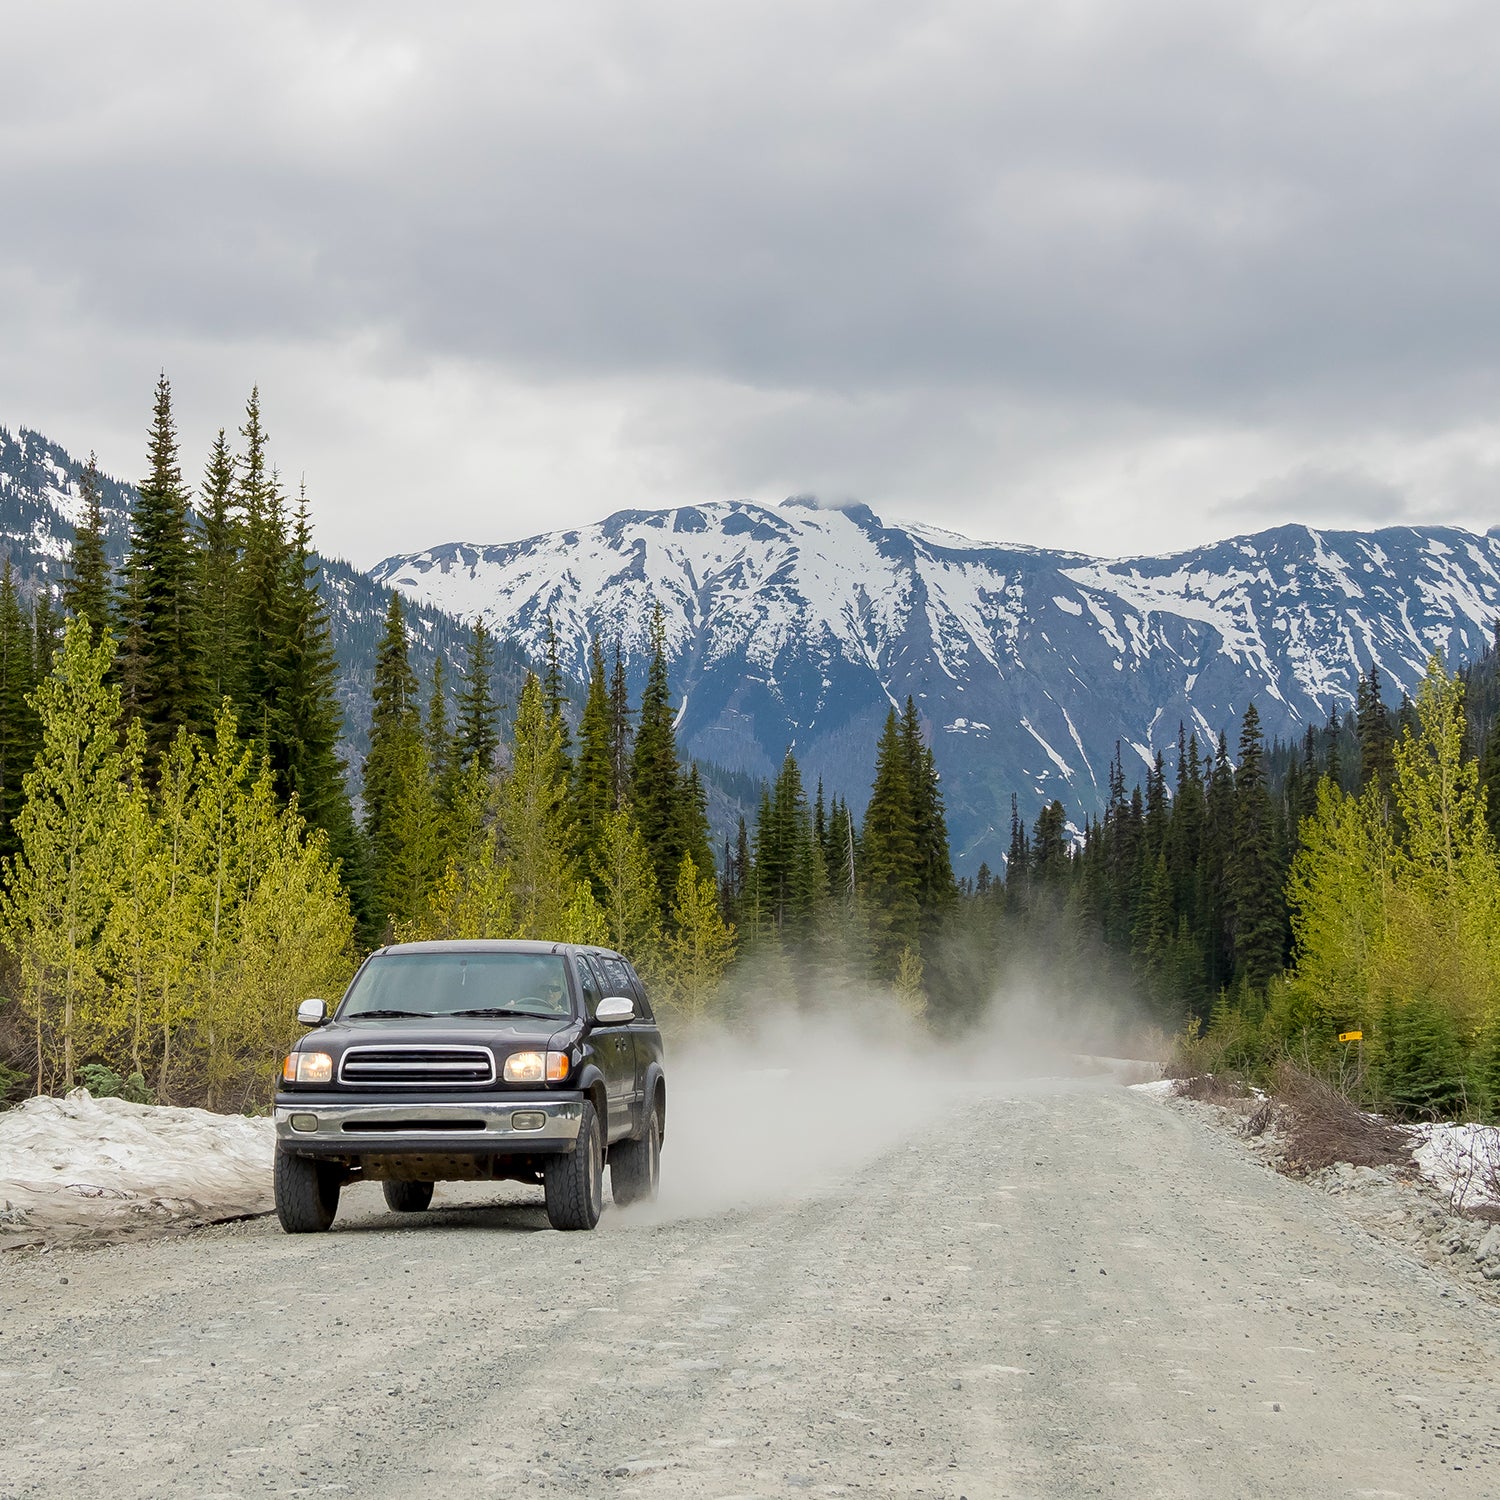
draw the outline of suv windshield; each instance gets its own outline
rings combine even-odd
[[[342,1020],[368,1015],[440,1017],[471,1014],[516,1014],[566,1018],[571,1015],[563,958],[545,953],[393,953],[372,958],[357,976],[338,1014]]]

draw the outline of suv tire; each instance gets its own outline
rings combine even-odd
[[[603,1155],[600,1127],[592,1103],[584,1101],[577,1140],[574,1152],[548,1159],[544,1173],[545,1198],[548,1220],[553,1228],[559,1230],[591,1230],[597,1225],[602,1211]]]
[[[660,1123],[655,1103],[650,1106],[642,1139],[621,1141],[611,1149],[609,1162],[612,1195],[615,1205],[622,1206],[656,1200],[659,1183]]]
[[[433,1197],[434,1187],[433,1182],[396,1180],[386,1180],[381,1184],[385,1201],[390,1210],[402,1213],[415,1213],[427,1209]]]
[[[278,1148],[274,1160],[274,1192],[276,1211],[283,1230],[290,1234],[326,1231],[331,1226],[337,1211],[340,1189],[337,1167],[290,1154]]]

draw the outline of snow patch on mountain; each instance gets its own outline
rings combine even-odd
[[[1376,663],[1394,694],[1415,684],[1431,651],[1465,660],[1489,642],[1500,607],[1500,539],[1444,528],[1392,528],[1368,534],[1287,526],[1166,557],[1105,560],[1069,552],[978,542],[924,523],[887,523],[861,503],[831,507],[800,499],[777,507],[739,501],[616,514],[592,526],[492,546],[456,543],[386,560],[374,572],[382,582],[464,618],[477,615],[535,656],[552,620],[567,669],[582,677],[591,633],[621,647],[639,683],[654,605],[661,604],[674,692],[684,699],[679,731],[687,753],[756,775],[769,775],[793,745],[807,773],[861,802],[883,716],[911,695],[932,730],[959,855],[998,863],[1012,789],[1021,792],[1025,816],[1056,796],[1076,824],[1097,811],[1103,770],[1120,747],[1149,767],[1159,750],[1174,759],[1179,723],[1211,744],[1224,731],[1233,743],[1246,704],[1256,701],[1269,734],[1291,736],[1352,704],[1358,671]]]

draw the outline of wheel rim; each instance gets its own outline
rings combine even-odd
[[[602,1175],[597,1136],[590,1141],[589,1168],[589,1200],[592,1212],[596,1218],[602,1210]]]

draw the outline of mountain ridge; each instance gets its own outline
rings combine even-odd
[[[1211,746],[1256,700],[1268,736],[1291,737],[1353,703],[1357,674],[1374,662],[1394,693],[1413,687],[1433,649],[1458,664],[1479,654],[1500,616],[1500,538],[1451,527],[1388,527],[1366,532],[1284,525],[1166,554],[1100,559],[1085,552],[973,541],[940,527],[884,521],[866,504],[827,507],[801,497],[774,507],[743,500],[616,513],[594,524],[497,544],[455,542],[382,560],[372,577],[466,618],[476,614],[538,656],[552,620],[564,668],[580,676],[590,632],[621,642],[635,673],[642,672],[651,605],[661,601],[684,752],[729,768],[768,776],[791,747],[805,770],[858,801],[869,782],[872,749],[887,707],[913,696],[931,732],[961,864],[1001,861],[1013,790],[1027,819],[1055,795],[1077,827],[1100,807],[1117,742],[1134,780],[1161,750],[1173,761],[1179,721]]]

